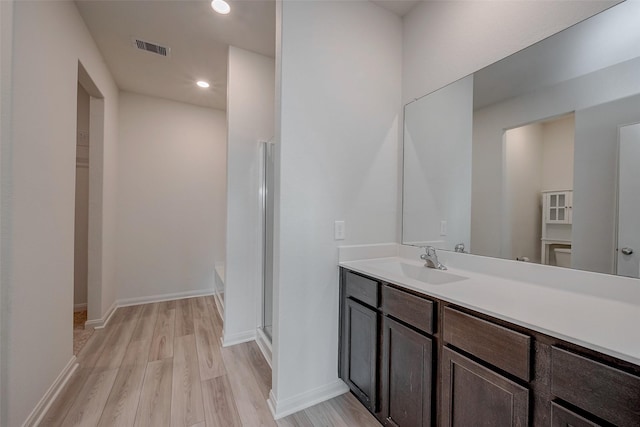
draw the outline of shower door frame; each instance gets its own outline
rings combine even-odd
[[[259,202],[260,206],[261,223],[260,232],[260,239],[262,251],[261,262],[261,282],[260,299],[258,308],[257,342],[269,363],[271,358],[271,345],[273,337],[273,331],[269,334],[265,329],[266,324],[265,319],[266,315],[265,304],[266,300],[267,268],[268,241],[267,232],[269,228],[267,215],[269,191],[267,181],[269,169],[267,165],[269,156],[273,157],[274,143],[266,141],[261,141],[259,146],[260,154],[260,198]],[[271,273],[271,304],[273,307],[273,276]],[[273,308],[271,311],[271,327],[273,324]],[[275,175],[275,171],[271,170],[271,175]],[[270,243],[273,245],[273,235]],[[271,229],[273,233],[273,224],[271,224]],[[270,192],[274,192],[273,187]]]

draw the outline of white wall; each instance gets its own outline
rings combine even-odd
[[[8,166],[8,172],[3,167],[3,181],[8,178],[12,185],[2,194],[4,207],[3,216],[3,282],[10,305],[5,316],[7,323],[2,345],[7,348],[4,362],[8,385],[2,394],[3,425],[16,426],[24,422],[48,388],[72,358],[72,348],[74,212],[76,133],[76,99],[78,60],[82,62],[104,96],[105,114],[104,141],[102,232],[110,236],[114,235],[115,152],[117,140],[117,89],[100,55],[73,2],[16,2],[14,6],[13,35],[13,137],[10,147],[3,152],[3,164]],[[107,300],[115,291],[113,260],[114,248],[112,239],[106,238],[101,242],[103,303],[109,306],[113,301]]]
[[[223,111],[125,92],[120,92],[120,125],[118,209],[117,226],[118,300],[179,293],[212,292],[214,285],[214,256],[218,242],[214,226],[216,219],[216,191],[221,191],[215,180],[214,166],[223,159],[226,129]]]
[[[471,201],[471,154],[473,94],[473,75],[451,84],[427,96],[405,106],[404,115],[405,124],[404,131],[403,219],[402,240],[405,244],[432,245],[438,248],[453,250],[456,244],[463,243],[469,248]],[[446,222],[446,233],[441,233],[441,220]]]
[[[280,92],[281,116],[279,123],[279,199],[276,203],[276,246],[279,250],[276,267],[273,354],[274,359],[272,403],[278,416],[345,391],[338,377],[338,245],[396,241],[397,189],[397,151],[400,104],[402,35],[401,19],[367,1],[341,2],[309,2],[287,1],[281,5]],[[338,242],[333,239],[334,220],[346,220],[346,239]]]
[[[224,342],[227,344],[254,337],[258,320],[258,300],[261,292],[262,262],[262,243],[261,238],[262,222],[260,193],[261,173],[260,141],[270,141],[274,135],[275,81],[275,59],[230,46],[229,50],[227,111],[228,125],[227,168],[227,224],[226,241]]]
[[[403,46],[403,103],[431,92],[582,20],[613,5],[618,1],[565,1],[559,0],[542,2],[533,0],[515,1],[427,1],[421,2],[404,17]]]
[[[542,124],[543,151],[542,168],[542,191],[559,190],[573,190],[574,164],[575,117],[573,114],[568,116]]]
[[[618,126],[640,122],[640,94],[581,110],[576,112],[575,177],[573,207],[573,226],[572,267],[592,271],[607,273],[613,273],[615,264],[615,252],[617,237],[617,197],[618,159]],[[636,79],[640,72],[640,67],[636,72]],[[640,93],[640,88],[635,92]]]
[[[512,259],[527,257],[533,262],[540,262],[540,247],[542,212],[541,192],[547,190],[562,190],[573,189],[573,172],[574,116],[570,115],[559,119],[541,123],[535,123],[505,131],[502,157],[504,158],[504,181],[501,188],[495,189],[504,193],[503,203],[501,257]],[[499,201],[492,195],[491,200]]]
[[[9,305],[7,280],[8,276],[5,264],[6,252],[9,246],[6,238],[8,225],[7,220],[7,204],[4,196],[8,188],[9,178],[8,157],[6,151],[11,149],[11,132],[12,98],[10,94],[12,89],[12,57],[13,23],[13,0],[0,2],[0,285],[0,425],[7,425],[7,401],[1,397],[8,395],[7,366],[7,356],[8,352],[6,339],[8,332]]]
[[[504,142],[505,174],[504,188],[505,192],[504,202],[506,210],[504,217],[503,229],[502,256],[508,259],[527,257],[534,262],[540,262],[541,214],[541,202],[540,193],[542,184],[543,138],[543,124],[533,124],[506,131]]]

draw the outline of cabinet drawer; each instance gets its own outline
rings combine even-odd
[[[606,421],[621,427],[640,425],[640,378],[593,360],[569,352],[556,347],[552,347],[551,356],[551,390],[552,394]]]
[[[601,426],[561,406],[554,402],[552,402],[551,415],[551,427],[599,427]]]
[[[378,307],[379,282],[347,271],[345,275],[346,289],[346,297],[350,297],[360,301],[373,307]]]
[[[382,308],[383,312],[398,319],[414,326],[427,333],[432,334],[434,329],[433,315],[434,311],[434,302],[394,288],[384,285],[382,288]]]
[[[450,344],[475,356],[513,375],[526,381],[530,381],[531,337],[453,309],[445,306],[443,322],[443,339]]]

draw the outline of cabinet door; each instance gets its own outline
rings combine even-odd
[[[471,426],[515,426],[522,427],[527,426],[529,417],[528,410],[529,393],[527,389],[487,368],[445,347],[443,351],[442,370],[442,418],[444,426],[466,427]]]
[[[383,340],[381,417],[386,425],[405,427],[419,427],[432,425],[432,379],[433,359],[432,340],[421,334],[387,317],[383,317]]]
[[[342,352],[342,378],[362,403],[373,412],[376,412],[377,380],[376,373],[377,369],[378,351],[377,339],[378,335],[378,313],[355,301],[347,298],[344,307],[343,337]]]
[[[572,191],[566,191],[564,192],[555,192],[546,194],[547,199],[545,204],[546,208],[546,212],[545,215],[547,223],[556,224],[572,224]]]

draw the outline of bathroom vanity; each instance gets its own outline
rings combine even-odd
[[[424,267],[411,259],[394,257],[340,262],[340,375],[356,397],[385,425],[392,426],[611,426],[640,426],[640,334],[631,322],[640,318],[638,305],[609,300],[588,291],[581,295],[571,288],[526,283],[459,269],[442,272]]]

